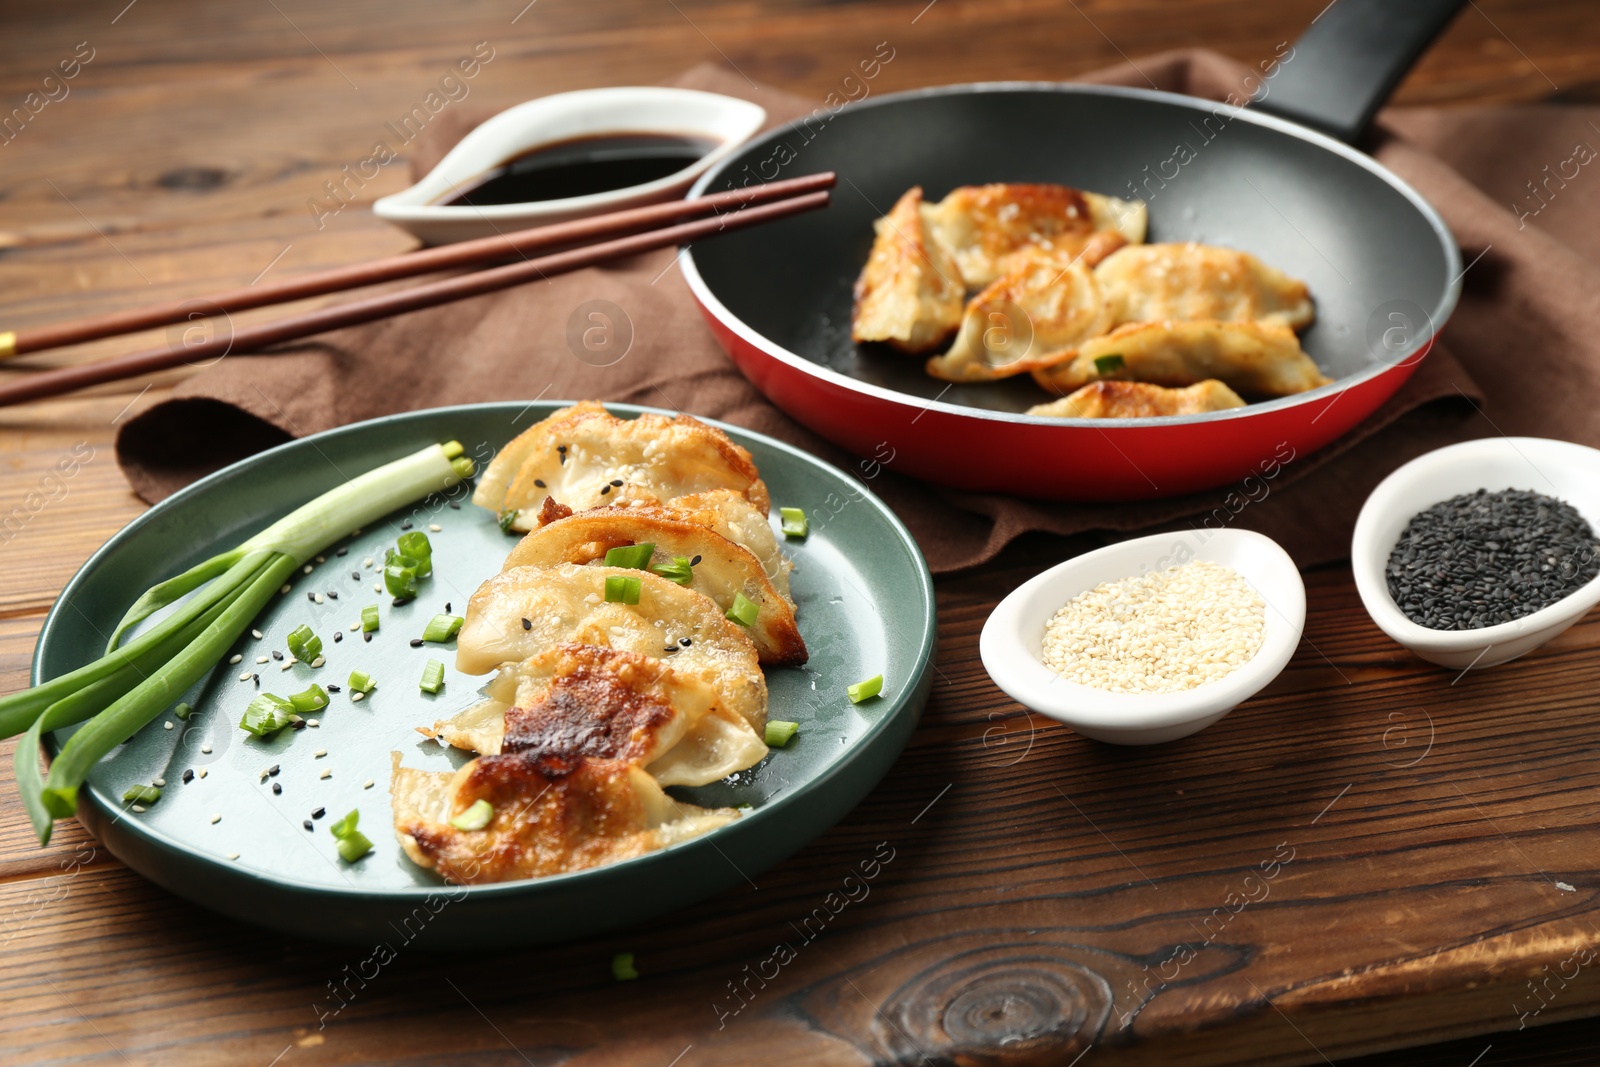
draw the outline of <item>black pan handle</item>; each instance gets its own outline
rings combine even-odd
[[[1410,67],[1463,6],[1466,0],[1334,0],[1294,43],[1292,53],[1279,61],[1278,69],[1257,94],[1252,106],[1280,117],[1303,123],[1350,144],[1357,140]]]

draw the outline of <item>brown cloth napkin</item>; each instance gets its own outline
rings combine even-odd
[[[1051,504],[941,489],[885,473],[870,483],[909,524],[936,573],[984,563],[1026,531],[1076,534],[1183,528],[1221,506],[1238,512],[1231,524],[1272,535],[1303,567],[1344,558],[1359,505],[1382,477],[1415,455],[1454,441],[1497,433],[1549,436],[1600,446],[1600,425],[1591,413],[1600,384],[1600,169],[1587,165],[1600,141],[1600,108],[1543,106],[1387,110],[1380,118],[1374,154],[1439,208],[1461,243],[1466,271],[1461,305],[1440,342],[1402,391],[1358,429],[1316,455],[1296,457],[1263,493],[1219,489],[1179,499],[1133,504]],[[668,249],[634,259],[288,345],[269,356],[234,355],[191,379],[121,426],[118,459],[135,492],[152,503],[207,472],[286,439],[400,410],[479,401],[594,398],[671,408],[724,420],[789,441],[849,470],[856,462],[783,416],[737,373],[702,321]],[[1213,52],[1187,51],[1158,55],[1087,76],[1086,81],[1160,88],[1219,100],[1238,89],[1247,68]],[[577,358],[566,341],[569,318],[581,304],[598,298],[625,308],[635,334],[624,360],[602,369]],[[809,113],[814,105],[708,65],[690,71],[677,84],[755,99],[775,124]],[[420,175],[485,114],[445,111],[427,130],[410,165]]]

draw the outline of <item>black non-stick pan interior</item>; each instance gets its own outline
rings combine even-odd
[[[696,266],[713,294],[738,318],[787,350],[849,376],[918,397],[995,410],[1020,411],[1046,397],[1026,376],[998,384],[950,386],[923,373],[921,359],[850,341],[851,287],[872,243],[872,225],[908,187],[920,184],[931,202],[958,185],[992,182],[1053,182],[1148,203],[1151,242],[1196,241],[1242,249],[1308,283],[1319,311],[1302,344],[1330,377],[1344,380],[1410,354],[1450,310],[1458,258],[1444,224],[1421,200],[1359,152],[1274,119],[1172,94],[1078,86],[997,85],[953,87],[882,97],[776,131],[749,144],[707,177],[706,191],[831,169],[840,175],[832,206],[823,211],[724,236],[691,249]]]

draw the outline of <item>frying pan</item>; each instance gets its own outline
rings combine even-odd
[[[953,487],[1064,501],[1162,498],[1230,483],[1326,445],[1367,417],[1411,376],[1455,305],[1460,288],[1461,256],[1443,220],[1413,189],[1352,145],[1407,68],[1461,6],[1460,0],[1337,0],[1284,55],[1267,59],[1255,102],[1246,108],[1157,91],[1050,83],[991,83],[953,86],[882,96],[811,116],[753,141],[700,178],[690,195],[831,168],[840,174],[833,205],[825,212],[725,235],[686,252],[683,273],[720,342],[744,375],[780,408],[825,438],[897,471]],[[1026,416],[1028,406],[1050,399],[1026,375],[993,384],[948,384],[925,375],[922,358],[850,341],[851,288],[872,244],[873,224],[909,186],[921,185],[932,202],[955,186],[990,182],[1053,182],[1148,203],[1150,242],[1197,241],[1242,249],[1308,283],[1318,314],[1301,343],[1333,383],[1309,392],[1228,411],[1177,417],[1101,420]]]

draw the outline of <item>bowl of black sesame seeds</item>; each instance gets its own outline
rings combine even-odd
[[[1372,492],[1358,517],[1352,544],[1352,566],[1359,595],[1374,622],[1389,636],[1427,661],[1460,670],[1502,664],[1543,645],[1582,618],[1600,599],[1600,451],[1564,441],[1500,437],[1462,443],[1429,453],[1397,469]]]
[[[1305,589],[1293,560],[1274,541],[1251,531],[1203,528],[1134,538],[1064,561],[1018,587],[993,610],[980,636],[980,656],[994,683],[1012,698],[1096,741],[1140,746],[1175,740],[1207,728],[1260,691],[1282,671],[1299,644],[1305,616]]]

